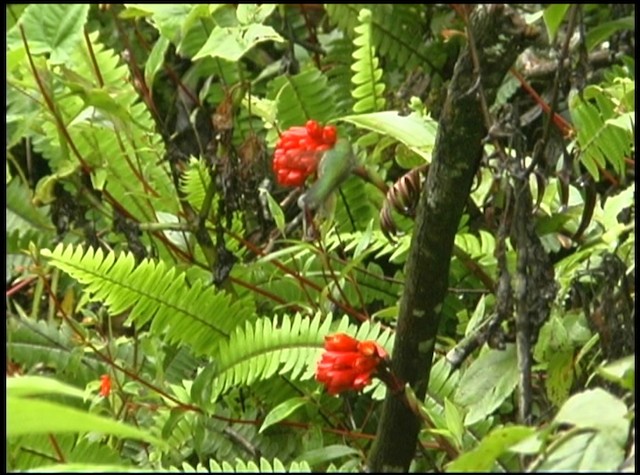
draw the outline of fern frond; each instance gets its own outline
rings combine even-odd
[[[316,69],[310,68],[294,76],[285,76],[281,79],[273,81],[277,91],[276,100],[277,116],[279,120],[279,127],[283,130],[293,126],[304,124],[307,120],[312,119],[325,123],[336,117],[337,109],[325,75]]]
[[[634,114],[620,114],[622,102],[619,96],[623,93],[615,91],[621,86],[617,85],[609,88],[603,88],[596,86],[589,86],[584,92],[584,98],[575,93],[569,99],[571,116],[575,124],[577,139],[580,149],[580,159],[589,172],[596,180],[600,179],[599,168],[605,168],[609,163],[620,177],[625,175],[625,160],[629,155],[634,142],[633,128],[634,124]],[[621,83],[627,83],[624,95],[634,95],[633,82],[622,79]]]
[[[79,386],[84,386],[90,381],[98,379],[99,375],[105,373],[107,369],[106,365],[100,360],[89,355],[74,342],[73,334],[69,327],[45,321],[34,321],[25,317],[16,317],[8,320],[7,325],[8,336],[6,345],[8,358],[28,370],[39,364],[44,364],[47,368],[55,369],[58,374],[64,377],[64,381]]]
[[[239,385],[248,385],[257,380],[264,380],[276,374],[283,375],[287,374],[291,379],[304,380],[313,377],[315,370],[315,364],[321,352],[325,335],[334,332],[348,332],[360,340],[375,340],[384,346],[389,344],[391,332],[383,332],[378,324],[370,325],[368,321],[356,328],[348,323],[347,317],[342,318],[338,324],[332,326],[331,320],[319,314],[313,318],[304,318],[299,313],[292,319],[286,314],[280,321],[276,318],[264,318],[237,328],[228,341],[220,345],[212,385],[212,397],[216,398],[230,388]]]
[[[246,300],[237,300],[232,303],[229,295],[205,286],[199,279],[190,287],[185,280],[185,275],[168,266],[163,262],[156,263],[146,258],[136,266],[133,255],[124,253],[117,256],[112,252],[105,255],[102,250],[94,251],[90,248],[85,252],[82,247],[64,246],[60,244],[54,251],[43,250],[42,255],[48,258],[52,265],[66,272],[85,286],[92,299],[103,301],[113,316],[129,310],[129,320],[141,326],[151,320],[151,331],[161,336],[169,343],[179,343],[191,345],[195,354],[211,354],[221,339],[227,337],[233,329],[253,314],[251,303]]]
[[[433,60],[430,56],[426,43],[422,40],[423,36],[424,14],[419,5],[411,4],[327,4],[325,7],[331,20],[351,38],[356,36],[356,29],[360,22],[358,18],[361,9],[366,8],[372,12],[372,44],[377,50],[381,57],[393,62],[399,67],[410,68],[420,65],[426,67],[433,64]]]
[[[375,203],[374,198],[378,195],[382,197],[378,190],[372,185],[357,177],[350,177],[341,187],[337,202],[334,219],[338,230],[343,231],[365,230],[373,218],[377,223],[379,205]],[[377,224],[373,227],[378,227]]]
[[[246,462],[236,457],[235,464],[224,461],[221,464],[211,458],[208,469],[201,463],[194,467],[185,462],[182,465],[182,472],[189,473],[311,473],[311,468],[307,462],[292,462],[286,466],[277,457],[270,462],[265,458],[261,456],[259,465],[252,461]]]
[[[180,191],[185,194],[186,199],[192,207],[196,210],[202,209],[207,190],[211,182],[211,178],[208,172],[206,163],[191,156],[187,168],[182,175],[180,182]]]
[[[54,173],[47,178],[51,187],[54,181],[63,180],[80,167],[81,161],[91,167],[94,188],[107,191],[119,203],[133,203],[126,209],[140,221],[154,221],[155,211],[178,213],[178,205],[167,165],[159,163],[164,154],[164,146],[161,136],[155,132],[155,124],[146,105],[138,100],[138,95],[132,84],[129,71],[113,50],[108,49],[98,41],[98,32],[90,34],[70,52],[68,61],[58,67],[43,58],[36,58],[40,83],[44,83],[46,92],[56,104],[56,114],[61,118],[68,135],[61,133],[59,124],[41,96],[39,85],[28,66],[20,72],[24,80],[19,89],[20,93],[26,93],[37,101],[40,108],[40,121],[34,122],[24,135],[32,138],[33,147],[48,161]],[[20,101],[13,101],[11,105],[20,106]]]
[[[52,460],[56,460],[60,453],[64,454],[66,463],[87,464],[124,464],[125,462],[119,455],[115,448],[96,440],[91,441],[84,437],[73,434],[55,434],[56,448],[51,444],[51,434],[31,434],[30,435],[7,439],[9,457],[10,461],[7,469],[11,471],[22,471],[51,465]]]
[[[291,378],[309,379],[313,374],[313,370],[309,371],[309,367],[318,356],[323,343],[323,335],[328,334],[331,323],[330,319],[322,320],[321,314],[310,320],[298,314],[292,319],[286,314],[279,323],[278,319],[263,318],[258,320],[253,324],[246,324],[244,328],[238,327],[226,345],[222,344],[218,353],[216,374],[212,383],[212,394],[214,398],[225,392],[228,388],[242,384],[247,385],[258,379],[266,379],[277,373],[282,374],[291,373]]]
[[[381,80],[383,73],[379,65],[379,61],[375,54],[375,48],[372,42],[371,32],[372,28],[372,15],[370,10],[362,9],[359,14],[358,18],[360,25],[355,28],[356,37],[353,42],[357,49],[353,53],[354,62],[351,67],[354,73],[352,80],[354,87],[351,94],[356,101],[352,109],[356,113],[373,112],[383,110],[385,106],[384,94],[385,86]]]
[[[345,115],[351,112],[354,101],[350,93],[352,72],[351,74],[351,60],[354,48],[352,41],[347,38],[336,38],[326,45],[327,54],[322,61],[323,66],[327,68],[326,73],[328,79],[328,83],[335,101],[337,110],[339,115]]]

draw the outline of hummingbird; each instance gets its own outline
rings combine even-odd
[[[332,203],[335,199],[334,193],[350,175],[356,166],[357,162],[351,144],[347,139],[341,138],[336,141],[334,147],[324,152],[319,162],[317,170],[317,179],[311,186],[308,191],[299,197],[298,202],[298,206],[304,211],[315,210],[321,207],[326,210],[326,208],[331,208]]]

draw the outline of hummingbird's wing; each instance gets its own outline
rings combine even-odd
[[[339,187],[349,176],[355,166],[355,157],[353,154],[351,146],[347,140],[339,139],[334,148],[325,151],[318,166],[318,178],[311,186],[308,191],[299,198],[298,205],[303,209],[307,209],[314,210],[320,207]]]

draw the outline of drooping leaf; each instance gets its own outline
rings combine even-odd
[[[308,403],[308,399],[301,397],[295,397],[287,400],[272,409],[265,417],[259,431],[261,433],[269,427],[285,419],[293,413],[300,407]]]
[[[627,439],[629,422],[626,418],[627,407],[621,400],[600,388],[596,388],[584,391],[571,397],[562,407],[554,419],[555,423],[566,423],[582,428],[592,428],[601,432],[622,446]]]
[[[516,352],[515,345],[508,345],[504,351],[496,350],[488,350],[475,360],[463,374],[454,398],[455,402],[468,409],[465,419],[465,425],[470,425],[483,419],[501,405],[504,400],[511,395],[518,381],[518,367],[516,363]]]
[[[362,128],[368,129],[393,138],[403,143],[410,149],[427,160],[430,160],[436,137],[437,125],[433,120],[426,118],[422,118],[415,114],[407,116],[400,116],[396,111],[385,111],[366,114],[354,115],[343,117],[341,119]]]
[[[551,41],[555,41],[555,37],[558,30],[563,20],[570,5],[568,4],[556,4],[547,6],[544,10],[543,16],[548,35]]]
[[[297,459],[297,461],[307,463],[312,467],[325,462],[348,456],[357,455],[358,451],[355,449],[345,445],[330,445],[322,448],[309,451],[301,455]]]
[[[50,54],[49,60],[51,64],[63,64],[68,61],[77,44],[83,40],[83,30],[89,10],[89,4],[51,4],[37,5],[33,4],[28,6],[24,11],[17,25],[9,32],[7,41],[8,45],[16,45],[22,42],[17,26],[22,25],[29,44],[29,49],[32,55]]]
[[[93,432],[99,432],[118,436],[143,440],[159,446],[165,446],[165,443],[148,432],[123,423],[119,421],[112,420],[53,402],[10,395],[7,399],[7,409],[9,416],[7,423],[7,436],[12,437],[26,434],[78,432],[82,433]],[[48,417],[41,417],[44,413]]]
[[[195,60],[207,57],[220,58],[234,62],[238,61],[252,48],[258,44],[268,41],[282,42],[284,40],[272,27],[259,24],[252,24],[246,27],[218,27],[213,31],[204,45],[196,54],[192,59]]]
[[[600,432],[578,434],[572,437],[567,441],[560,445],[545,458],[544,462],[537,467],[537,471],[544,472],[609,472],[616,471],[624,459],[624,451],[622,447],[615,443],[613,439]]]
[[[512,426],[508,427],[501,427],[494,429],[491,433],[484,437],[477,447],[463,454],[446,467],[448,472],[484,472],[491,471],[497,458],[505,452],[512,446],[532,435],[536,431],[532,427],[518,426]]]

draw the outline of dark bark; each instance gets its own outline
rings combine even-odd
[[[489,105],[493,102],[499,85],[519,54],[535,35],[510,8],[500,5],[477,7],[469,21],[475,40],[480,67],[480,83],[468,48],[464,49],[458,58],[440,119],[437,140],[426,184],[421,193],[411,247],[406,268],[406,283],[401,302],[391,368],[399,378],[410,384],[419,399],[425,399],[442,305],[447,290],[450,260],[455,236],[462,213],[469,196],[471,185],[482,155],[482,141],[487,132],[478,93],[483,89]],[[377,437],[370,454],[367,469],[372,472],[390,472],[407,471],[415,454],[420,422],[399,397],[388,394],[384,404]]]

